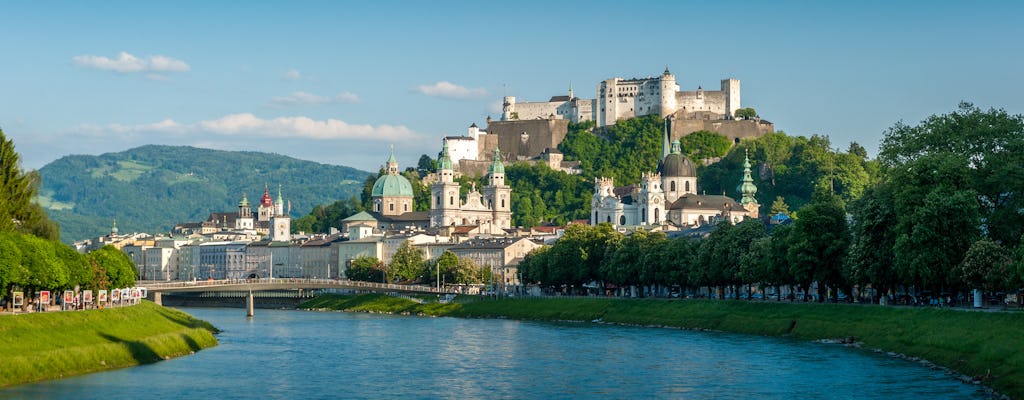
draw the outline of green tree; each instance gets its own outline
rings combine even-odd
[[[721,157],[727,154],[732,145],[732,141],[723,135],[710,131],[702,130],[688,134],[680,139],[682,148],[685,155],[693,160]]]
[[[0,232],[7,232],[16,231],[35,235],[46,239],[59,240],[60,234],[58,226],[50,221],[44,210],[34,201],[41,183],[40,175],[35,171],[25,172],[20,169],[20,156],[16,151],[13,141],[6,138],[2,130],[0,130]]]
[[[837,289],[848,289],[842,273],[844,260],[850,241],[850,236],[845,217],[845,210],[838,198],[833,198],[812,203],[801,209],[790,233],[790,246],[788,250],[788,258],[791,264],[790,271],[796,281],[804,290],[806,296],[811,283],[818,282],[819,301],[824,301],[826,288]]]
[[[424,277],[421,276],[424,270],[423,250],[412,245],[410,241],[404,241],[400,246],[392,258],[387,270],[390,281],[394,282],[418,280]]]
[[[1014,281],[1012,260],[1009,252],[1000,245],[987,238],[982,238],[972,244],[958,268],[959,277],[968,288],[979,288],[987,292],[992,292],[1009,289]]]
[[[791,215],[790,214],[789,208],[782,196],[776,196],[770,208],[769,215],[772,216],[776,215],[780,213],[787,215]]]
[[[431,173],[435,173],[437,170],[437,160],[425,154],[422,154],[418,162],[416,170],[419,174],[420,177],[424,177]]]
[[[747,107],[749,108],[740,108],[735,111],[734,116],[739,118],[748,119],[752,119],[757,117],[757,113],[755,109]]]
[[[956,189],[961,190],[973,190],[977,196],[976,207],[981,218],[985,220],[988,233],[995,242],[1014,243],[1024,232],[1024,214],[1018,211],[1024,208],[1024,138],[1024,116],[1010,115],[1000,109],[982,110],[969,103],[963,102],[956,111],[947,114],[931,116],[914,127],[900,122],[886,132],[881,145],[879,158],[884,170],[894,182],[912,182],[919,187],[945,184],[941,181],[923,182],[913,178],[915,174],[935,175],[915,166],[935,163],[927,160],[946,157],[964,160],[959,163],[964,179]]]
[[[88,253],[88,257],[97,269],[101,269],[106,273],[110,286],[117,288],[122,288],[134,286],[137,276],[137,271],[132,260],[125,253],[110,245],[106,245],[101,248]]]
[[[897,216],[893,193],[889,185],[880,185],[870,189],[859,199],[851,203],[850,211],[852,215],[852,240],[845,266],[846,270],[846,278],[850,283],[859,285],[863,288],[869,285],[883,295],[895,289],[899,282],[894,260],[893,248],[897,235],[896,226]]]
[[[11,290],[18,285],[23,285],[26,281],[29,272],[22,262],[22,258],[21,249],[19,245],[22,241],[17,237],[21,235],[13,232],[0,232],[0,297],[7,298]]]
[[[347,278],[355,281],[380,282],[384,282],[384,271],[383,264],[377,258],[368,256],[362,256],[352,260],[351,264],[345,272]]]

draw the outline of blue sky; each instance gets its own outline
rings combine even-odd
[[[24,167],[36,169],[61,156],[119,151],[145,144],[177,144],[222,149],[273,152],[309,160],[373,170],[386,160],[391,143],[403,166],[413,165],[421,154],[437,155],[441,136],[463,134],[467,126],[500,115],[500,98],[505,92],[521,101],[540,101],[566,92],[571,81],[577,96],[593,99],[599,80],[656,75],[670,67],[683,90],[717,87],[719,80],[730,76],[742,81],[742,102],[791,135],[828,134],[837,148],[856,140],[874,154],[885,130],[899,120],[915,124],[927,116],[952,111],[961,100],[1024,114],[1023,2],[860,1],[856,2],[533,2],[231,2],[4,2],[0,31],[0,126],[21,153]]]

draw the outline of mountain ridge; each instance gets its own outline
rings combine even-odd
[[[54,220],[61,225],[62,239],[67,242],[107,234],[115,219],[121,231],[168,232],[175,223],[204,220],[211,212],[235,211],[244,194],[255,208],[265,187],[276,200],[279,184],[285,201],[291,204],[290,214],[294,219],[306,214],[315,206],[358,195],[369,172],[349,167],[303,160],[278,154],[253,151],[226,151],[185,146],[146,145],[122,151],[93,155],[67,155],[43,166],[39,171],[43,179],[38,200]]]

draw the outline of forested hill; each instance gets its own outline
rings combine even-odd
[[[244,192],[255,209],[266,185],[270,186],[271,194],[276,200],[279,183],[286,202],[290,202],[292,217],[306,215],[314,206],[357,195],[369,173],[354,168],[317,163],[269,153],[223,151],[180,146],[148,145],[116,153],[108,153],[97,156],[83,155],[66,156],[48,164],[40,170],[43,182],[39,198],[51,218],[60,224],[62,240],[69,242],[108,233],[115,218],[121,232],[168,232],[177,222],[202,221],[212,212],[235,211]]]

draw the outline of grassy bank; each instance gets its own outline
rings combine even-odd
[[[610,323],[665,326],[692,329],[705,329],[768,336],[785,336],[808,340],[854,337],[865,346],[925,359],[970,376],[987,376],[984,383],[1014,398],[1024,398],[1024,317],[1024,312],[976,312],[948,309],[883,307],[834,304],[803,304],[697,300],[678,301],[594,298],[491,300],[466,301],[448,304],[418,304],[408,300],[379,295],[322,296],[299,306],[303,308],[418,314],[461,317],[497,317],[527,320],[547,320],[599,321]]]
[[[198,320],[183,312],[159,306],[147,301],[137,306],[74,312],[55,312],[0,316],[0,387],[137,365],[183,355],[216,345],[217,341],[212,334],[216,329],[207,322]]]

